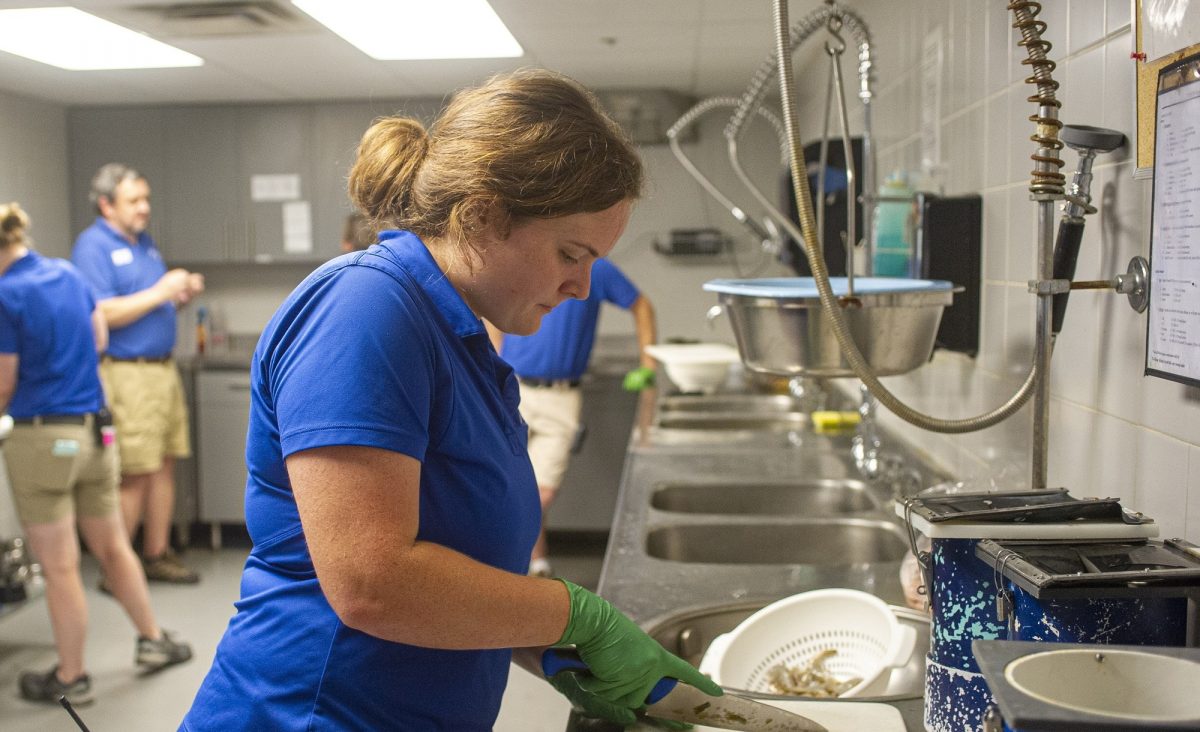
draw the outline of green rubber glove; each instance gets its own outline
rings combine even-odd
[[[676,731],[693,729],[693,725],[684,722],[647,717],[638,718],[633,711],[613,704],[594,694],[583,689],[579,684],[579,676],[574,673],[561,673],[548,679],[549,683],[560,693],[570,701],[575,709],[587,717],[627,726],[636,722],[657,728]]]
[[[651,368],[643,366],[633,369],[626,374],[623,381],[623,387],[625,391],[638,392],[655,385],[655,371]]]
[[[573,707],[588,717],[604,720],[625,726],[633,725],[637,720],[633,710],[612,703],[600,696],[584,689],[580,685],[580,677],[577,673],[564,672],[548,678],[550,684],[572,703]]]
[[[576,682],[580,689],[630,713],[645,706],[646,697],[661,678],[670,677],[695,687],[708,695],[719,696],[723,694],[721,687],[685,661],[668,652],[627,617],[602,598],[568,581],[561,580],[568,589],[570,596],[570,615],[566,629],[558,645],[574,645],[580,657],[589,667],[592,675],[577,678]],[[620,716],[617,722],[629,724],[630,717]]]

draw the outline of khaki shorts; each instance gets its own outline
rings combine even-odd
[[[165,455],[183,459],[190,456],[190,439],[187,410],[179,373],[173,361],[162,363],[123,362],[104,359],[101,364],[100,375],[113,417],[120,457],[121,472],[127,476],[157,472],[162,466]]]
[[[86,425],[16,425],[2,447],[17,512],[24,525],[50,523],[71,515],[103,518],[115,513],[118,504],[119,467],[116,447],[112,444],[102,448],[96,446],[90,416]]]
[[[582,403],[582,393],[580,389],[566,386],[535,387],[522,383],[520,387],[521,399],[519,410],[529,428],[529,443],[528,450],[539,488],[555,490],[560,486],[569,462],[571,448],[576,439],[579,428]]]

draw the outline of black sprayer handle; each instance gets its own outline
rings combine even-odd
[[[1054,251],[1053,278],[1057,280],[1073,280],[1084,228],[1083,221],[1075,222],[1060,219]],[[1052,333],[1056,335],[1061,331],[1068,302],[1069,292],[1052,295]]]

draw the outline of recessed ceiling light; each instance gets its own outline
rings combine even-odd
[[[158,68],[200,66],[204,63],[201,58],[124,27],[71,7],[36,8],[0,10],[0,50],[68,70],[98,70]]]
[[[292,0],[293,4],[371,57],[380,60],[412,60],[521,57],[524,51],[486,0],[307,0]]]

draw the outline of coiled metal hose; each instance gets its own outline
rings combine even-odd
[[[1033,393],[1035,385],[1042,373],[1039,363],[1035,362],[1020,389],[1000,407],[983,415],[961,419],[942,419],[923,414],[904,404],[884,386],[871,370],[854,341],[828,279],[828,271],[816,235],[816,224],[811,202],[798,130],[791,63],[792,48],[788,31],[787,0],[775,0],[774,7],[776,38],[776,55],[784,123],[788,136],[789,150],[796,202],[804,236],[805,249],[822,306],[830,316],[834,333],[850,367],[879,401],[896,415],[915,426],[931,431],[945,433],[963,433],[980,430],[995,425],[1018,411]]]

